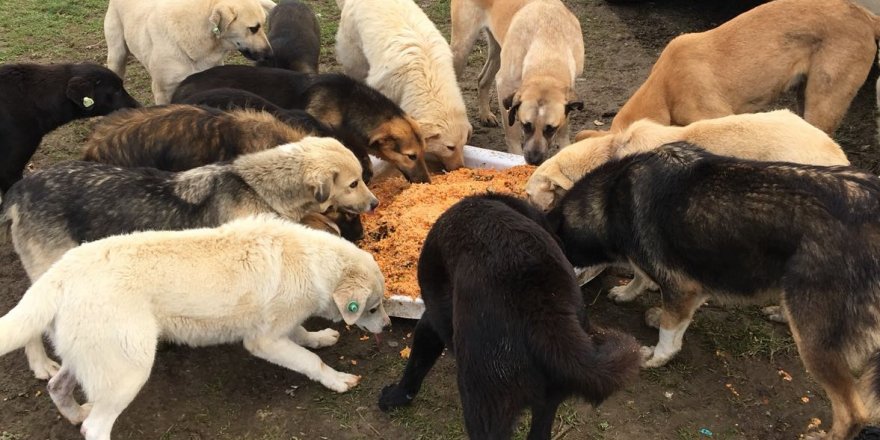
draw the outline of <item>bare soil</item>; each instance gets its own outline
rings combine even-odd
[[[414,321],[396,320],[379,345],[359,330],[333,325],[343,333],[337,346],[316,351],[332,367],[364,376],[360,385],[348,394],[335,394],[301,375],[252,357],[239,345],[195,349],[161,344],[151,379],[118,421],[113,434],[119,439],[464,439],[454,363],[447,354],[440,360],[411,407],[388,414],[380,412],[375,404],[380,388],[397,380],[405,362],[399,351],[410,344]],[[701,308],[687,334],[682,352],[666,367],[642,372],[639,380],[596,409],[578,400],[568,401],[558,414],[554,438],[581,439],[690,439],[707,438],[722,439],[793,439],[805,431],[812,418],[818,418],[826,428],[830,421],[829,404],[820,388],[804,370],[785,327],[765,322],[755,308],[723,307],[713,303]],[[584,31],[587,61],[584,76],[577,82],[577,92],[586,105],[583,112],[573,114],[574,131],[610,123],[612,114],[642,82],[663,46],[677,34],[712,28],[757,3],[739,0],[694,1],[678,0],[612,5],[602,0],[566,1],[580,18]],[[62,419],[45,392],[45,382],[33,379],[21,350],[0,358],[0,439],[78,439],[78,429]],[[877,173],[880,160],[875,139],[874,86],[878,74],[875,68],[853,103],[845,121],[835,136],[855,165]],[[608,288],[623,280],[616,276],[607,276],[583,288],[592,320],[602,325],[625,329],[650,346],[658,335],[644,324],[643,311],[660,302],[659,294],[650,294],[630,304],[615,305],[605,297]],[[36,169],[77,155],[90,123],[70,124],[47,137],[33,164]],[[0,314],[14,306],[29,284],[10,243],[0,244]],[[484,46],[476,47],[462,87],[472,118],[476,117],[476,77],[483,59]],[[502,128],[481,127],[476,121],[472,145],[495,149],[504,148]],[[139,64],[131,62],[128,83],[141,102],[149,102],[148,83]],[[419,1],[448,37],[448,2]],[[325,24],[339,17],[332,0],[312,1]],[[332,28],[325,31],[324,71],[339,70],[332,56]],[[93,35],[83,57],[100,63],[107,48],[93,46],[100,37]],[[329,324],[315,319],[306,326],[313,330]],[[517,438],[524,438],[525,428],[521,428]]]

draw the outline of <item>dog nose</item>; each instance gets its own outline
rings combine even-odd
[[[370,203],[370,206],[369,211],[371,212],[377,208],[379,206],[380,202],[378,199],[374,198],[373,199]]]
[[[530,165],[540,165],[544,160],[544,155],[542,152],[535,150],[525,150],[524,154],[526,162]]]

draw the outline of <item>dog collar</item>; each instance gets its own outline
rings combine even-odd
[[[359,309],[359,304],[355,301],[350,301],[347,306],[348,311],[352,313],[356,313]]]

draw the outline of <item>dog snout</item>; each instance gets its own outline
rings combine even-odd
[[[448,171],[453,171],[460,168],[464,166],[464,161],[462,155],[457,154],[452,156],[441,158],[444,168]]]
[[[524,150],[524,154],[526,162],[530,165],[534,165],[536,166],[541,164],[544,160],[545,156],[544,152],[538,149],[528,149]]]
[[[371,213],[379,206],[380,202],[374,195],[370,200],[369,204],[369,208],[367,212]]]
[[[412,183],[430,183],[431,181],[429,173],[423,159],[412,168],[408,170],[401,169],[401,170],[408,181]]]

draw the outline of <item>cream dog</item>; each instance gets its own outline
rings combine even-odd
[[[486,62],[479,76],[479,116],[484,125],[497,125],[497,121],[489,108],[488,96],[491,80],[495,78],[508,151],[524,155],[527,163],[537,165],[546,158],[551,147],[569,145],[568,115],[573,109],[583,110],[583,103],[577,100],[574,90],[575,77],[582,73],[584,62],[584,47],[581,27],[576,17],[558,0],[523,0],[505,1],[483,0],[453,0],[451,5],[452,17],[452,46],[456,73],[460,76],[464,69],[468,55],[481,29],[488,28],[489,51]]]
[[[686,125],[698,120],[763,110],[784,91],[795,85],[802,87],[798,102],[805,120],[827,133],[832,133],[838,126],[857,91],[867,77],[877,50],[876,40],[880,35],[880,20],[870,12],[848,0],[776,0],[757,7],[709,31],[682,35],[672,40],[662,52],[648,78],[619,111],[612,122],[611,131],[617,133],[639,119],[649,118],[665,125]]]
[[[154,101],[157,105],[169,103],[172,95],[179,83],[189,75],[221,64],[228,51],[237,50],[249,59],[262,60],[272,55],[271,48],[263,28],[267,13],[276,5],[270,0],[110,0],[104,23],[104,31],[108,49],[107,66],[124,79],[127,55],[131,53],[142,63],[151,76]]]
[[[427,146],[426,151],[441,160],[448,171],[463,166],[463,148],[472,131],[462,96],[453,69],[450,47],[435,26],[420,8],[411,0],[336,0],[342,12],[336,39],[336,56],[345,73],[366,83],[386,95],[419,123]]]
[[[16,307],[0,319],[0,355],[21,347],[45,331],[49,331],[63,363],[60,371],[49,382],[49,394],[61,413],[73,423],[82,423],[81,431],[87,440],[109,440],[112,425],[148,379],[159,339],[194,346],[241,342],[251,354],[303,374],[336,392],[344,392],[357,385],[361,377],[336,371],[303,347],[318,348],[335,344],[340,334],[330,328],[311,333],[301,326],[309,316],[319,316],[378,333],[391,322],[383,308],[384,278],[371,254],[336,236],[267,215],[235,220],[215,229],[141,232],[102,239],[72,249],[35,282]],[[72,395],[77,382],[82,386],[89,403],[80,406]]]
[[[771,112],[735,115],[698,121],[684,127],[664,126],[647,119],[635,122],[622,133],[586,138],[562,150],[538,167],[527,182],[526,191],[530,202],[546,211],[552,208],[574,184],[589,172],[611,159],[651,150],[668,143],[683,141],[696,145],[716,154],[763,161],[777,161],[816,165],[849,165],[849,161],[840,146],[825,133],[788,110],[777,110]],[[612,288],[608,296],[619,302],[631,301],[647,289],[653,290],[657,286],[634,266],[635,277],[629,284]],[[779,310],[769,308],[764,311],[773,320],[783,320]],[[595,276],[601,272],[594,269],[590,275]]]

